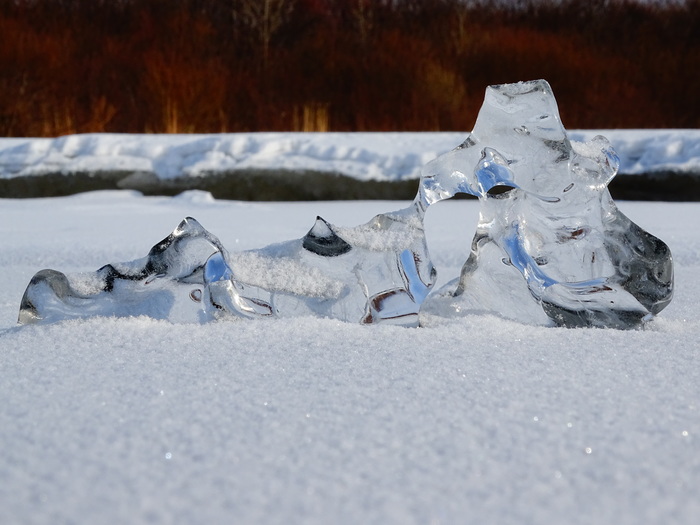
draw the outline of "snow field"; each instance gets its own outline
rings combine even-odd
[[[312,318],[181,326],[147,319],[94,319],[43,326],[15,327],[20,298],[33,273],[47,267],[67,272],[93,271],[104,264],[140,258],[187,215],[195,217],[233,252],[303,236],[318,215],[339,226],[359,225],[378,213],[405,207],[405,202],[252,203],[216,201],[197,191],[175,198],[143,197],[133,192],[100,192],[53,199],[0,200],[0,291],[0,522],[9,524],[114,523],[545,523],[692,523],[700,516],[697,487],[700,482],[700,320],[698,272],[700,265],[700,204],[618,202],[623,213],[671,246],[676,266],[676,295],[671,305],[643,330],[629,331],[532,327],[480,314],[462,319],[425,318],[422,329],[364,326]],[[426,221],[429,246],[442,283],[456,276],[467,255],[478,212],[477,201],[448,201],[429,208]]]

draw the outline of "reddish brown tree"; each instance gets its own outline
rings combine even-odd
[[[640,127],[700,127],[700,111],[695,93],[700,92],[700,0],[669,4],[615,0],[603,2],[523,0],[499,7],[481,0],[235,0],[0,0],[0,136],[47,136],[86,132],[204,132],[282,130],[463,130],[471,128],[487,85],[546,77],[555,90],[567,128]]]

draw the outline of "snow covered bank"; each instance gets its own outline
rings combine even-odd
[[[249,199],[252,192],[245,189],[267,182],[270,187],[289,186],[288,190],[277,190],[281,195],[262,196],[261,200],[285,198],[290,199],[377,198],[409,198],[414,186],[408,183],[419,177],[421,167],[428,161],[460,144],[467,137],[466,133],[267,133],[200,135],[140,135],[92,134],[67,136],[54,139],[0,139],[0,196],[24,197],[68,194],[87,190],[117,188],[135,189],[150,194],[176,194],[187,189],[204,189],[221,198]],[[621,159],[620,179],[615,183],[621,188],[628,176],[684,177],[675,192],[687,191],[687,184],[697,185],[700,178],[700,130],[589,130],[569,132],[574,140],[587,140],[598,134],[608,136]],[[308,195],[299,189],[305,186],[326,187]],[[358,190],[358,182],[374,184]]]
[[[247,134],[193,135],[132,135],[94,134],[66,136],[55,139],[0,139],[0,177],[7,178],[30,175],[111,171],[146,172],[164,180],[182,177],[203,177],[218,172],[253,170],[315,171],[341,174],[361,180],[392,181],[418,178],[421,166],[438,155],[453,148],[464,140],[466,134],[454,133],[253,133]]]
[[[619,208],[633,220],[668,243],[676,262],[676,297],[645,330],[627,331],[530,327],[483,314],[464,319],[427,318],[421,329],[357,325],[310,318],[264,322],[221,322],[202,326],[176,325],[145,319],[98,319],[16,328],[17,311],[24,287],[36,271],[47,266],[69,272],[93,271],[107,262],[137,259],[188,214],[195,217],[233,251],[303,236],[319,213],[334,224],[351,226],[402,205],[395,202],[246,203],[217,201],[198,191],[172,198],[143,197],[133,192],[101,192],[54,199],[0,200],[0,409],[0,522],[9,524],[114,523],[423,523],[584,524],[693,523],[700,514],[697,488],[700,483],[700,368],[696,365],[700,344],[700,230],[688,226],[700,222],[700,204],[621,202]],[[442,283],[457,275],[468,253],[479,204],[473,201],[450,201],[431,206],[425,219],[431,253]]]
[[[629,175],[652,174],[662,172],[673,172],[700,175],[700,130],[690,129],[686,130],[577,130],[569,132],[571,139],[579,141],[587,141],[598,135],[602,135],[609,139],[620,159],[620,173]]]

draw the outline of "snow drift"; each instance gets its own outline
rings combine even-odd
[[[7,197],[53,196],[100,189],[136,189],[145,193],[173,195],[189,189],[209,190],[215,197],[251,200],[304,200],[370,198],[412,198],[423,164],[461,144],[468,133],[255,133],[199,135],[161,135],[97,134],[73,135],[50,139],[0,139],[0,195]],[[612,189],[615,197],[644,198],[700,198],[700,130],[588,130],[570,132],[573,140],[586,141],[601,133],[610,140],[621,159],[620,175]],[[632,193],[626,196],[618,193],[629,186]]]

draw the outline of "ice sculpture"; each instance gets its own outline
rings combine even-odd
[[[406,209],[379,215],[366,224],[350,228],[334,227],[319,217],[304,238],[257,250],[231,254],[194,219],[187,218],[142,260],[105,266],[94,273],[69,276],[54,270],[42,270],[33,277],[21,302],[19,323],[48,322],[76,317],[145,315],[177,322],[203,322],[224,317],[255,318],[313,315],[363,323],[388,323],[418,326],[420,310],[437,277],[429,257],[423,227],[423,216],[429,206],[461,192],[479,197],[482,207],[470,254],[457,281],[425,303],[426,309],[443,316],[486,311],[524,322],[555,325],[633,328],[661,311],[672,300],[673,270],[670,248],[635,224],[617,209],[607,189],[620,163],[606,138],[598,137],[584,144],[570,141],[561,123],[551,87],[543,80],[490,87],[472,133],[462,145],[425,166],[415,201]]]
[[[477,196],[481,203],[480,216],[469,257],[464,265],[459,279],[431,298],[425,308],[443,315],[463,314],[467,312],[490,312],[519,321],[577,327],[584,326],[626,328],[635,327],[659,312],[670,302],[673,290],[673,270],[671,253],[667,245],[635,224],[617,209],[606,187],[617,172],[619,160],[607,140],[601,135],[586,143],[570,141],[561,122],[552,90],[545,80],[489,87],[473,131],[462,145],[425,166],[416,203],[421,209],[461,192]]]
[[[146,258],[127,263],[106,265],[94,273],[68,276],[54,270],[41,270],[32,279],[21,302],[19,322],[23,324],[93,316],[131,316],[142,315],[179,322],[204,322],[225,317],[256,318],[313,315],[363,323],[386,323],[417,327],[419,309],[435,281],[435,271],[430,261],[423,232],[422,207],[413,205],[403,210],[379,215],[368,223],[354,228],[335,228],[319,217],[304,238],[252,251],[228,254],[217,238],[191,218],[187,218],[165,239],[153,247]]]

